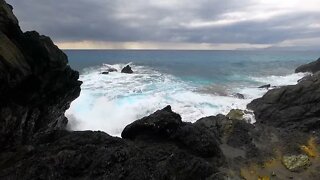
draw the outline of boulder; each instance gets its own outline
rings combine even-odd
[[[310,63],[302,65],[297,68],[296,67],[295,73],[306,72],[316,73],[316,72],[320,70],[320,57],[319,59]]]
[[[175,113],[171,110],[171,106],[168,106],[164,108],[164,109],[156,111],[156,112],[148,116],[134,122],[125,127],[125,128],[122,132],[121,136],[122,138],[134,140],[136,138],[140,136],[145,136],[157,138],[166,137],[170,136],[173,132],[177,130],[179,126],[180,126],[184,123],[182,123],[180,115]]]
[[[203,157],[217,157],[221,160],[223,157],[218,144],[217,139],[213,133],[208,131],[207,129],[200,126],[196,126],[190,123],[186,123],[181,121],[181,117],[177,114],[172,111],[170,106],[168,106],[163,109],[157,111],[149,116],[143,118],[134,122],[130,125],[126,126],[121,135],[125,139],[140,141],[150,140],[155,141],[169,141],[186,149],[190,152],[196,155]]]
[[[133,72],[130,66],[128,65],[124,67],[121,71],[121,73],[126,73],[130,74],[133,73]]]
[[[234,93],[234,97],[238,98],[239,99],[245,99],[245,96],[244,95],[240,93],[236,93],[235,95]]]
[[[239,120],[243,120],[244,119],[244,115],[245,115],[244,111],[240,109],[232,109],[226,116],[231,119]]]
[[[308,156],[303,154],[299,154],[301,155],[286,155],[282,157],[282,162],[283,164],[288,170],[293,171],[298,171],[303,169],[306,168],[311,165],[311,162]]]

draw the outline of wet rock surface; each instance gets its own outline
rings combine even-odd
[[[132,74],[133,72],[133,71],[129,65],[125,66],[121,71],[121,73],[123,73]]]
[[[68,61],[66,55],[54,45],[50,38],[40,35],[36,32],[22,32],[19,27],[18,22],[12,12],[12,7],[4,1],[0,0],[0,116],[0,179],[133,179],[138,180],[161,179],[166,180],[213,179],[247,179],[270,178],[287,179],[291,177],[298,179],[320,179],[319,169],[320,165],[319,154],[319,81],[320,75],[316,73],[312,76],[304,79],[295,86],[287,86],[269,91],[265,96],[250,103],[248,107],[254,110],[258,123],[250,124],[243,120],[243,114],[236,110],[228,116],[220,115],[202,118],[193,123],[183,122],[179,114],[172,111],[170,105],[134,122],[126,127],[122,133],[122,138],[113,137],[103,132],[84,131],[80,132],[70,132],[65,129],[68,120],[63,114],[73,100],[79,96],[81,83],[78,79],[79,74],[68,66]]]
[[[319,130],[320,126],[320,73],[317,73],[312,76],[299,82],[298,85],[286,86],[268,91],[263,97],[255,100],[248,104],[248,108],[252,109],[258,122],[276,127],[280,127],[288,129],[297,129],[308,132]]]

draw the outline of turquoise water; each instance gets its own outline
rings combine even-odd
[[[173,110],[181,114],[183,120],[192,122],[204,116],[214,115],[220,113],[226,113],[233,108],[245,109],[247,104],[253,99],[261,96],[267,91],[256,87],[265,84],[269,84],[277,86],[293,84],[304,74],[293,74],[295,68],[301,64],[315,60],[320,56],[320,52],[302,52],[238,51],[160,51],[103,50],[84,51],[65,51],[69,58],[70,65],[81,73],[80,78],[83,82],[81,95],[72,105],[66,114],[69,118],[72,130],[101,130],[113,135],[119,135],[124,127],[131,122],[167,105],[172,105]],[[119,71],[129,63],[132,67],[134,74],[122,74],[118,72],[113,72],[107,75],[99,74],[110,67],[115,68]],[[239,99],[234,96],[235,92],[245,94],[245,99]]]

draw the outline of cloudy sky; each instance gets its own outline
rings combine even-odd
[[[67,49],[93,49],[97,48],[108,49],[241,49],[264,48],[289,49],[320,49],[320,0],[75,0],[7,0],[7,2],[14,6],[14,11],[19,20],[23,31],[36,30],[42,34],[50,36],[59,47]]]

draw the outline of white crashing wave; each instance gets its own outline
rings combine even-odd
[[[71,105],[70,109],[66,112],[66,116],[69,118],[70,124],[72,130],[101,130],[113,135],[119,136],[125,126],[137,119],[138,119],[166,106],[171,105],[173,110],[181,115],[184,121],[192,122],[202,117],[213,115],[220,113],[225,114],[234,108],[245,109],[247,104],[253,99],[262,96],[267,90],[254,87],[236,88],[232,89],[233,93],[241,93],[245,95],[246,99],[240,99],[230,96],[223,96],[212,93],[205,93],[197,91],[197,87],[171,75],[161,73],[155,70],[142,66],[131,65],[135,73],[133,74],[124,74],[120,73],[121,69],[126,64],[121,64],[111,65],[105,64],[101,67],[87,69],[86,73],[82,74],[79,79],[83,82],[81,94]],[[294,84],[304,74],[296,74],[282,77],[276,76],[272,76],[264,78],[253,78],[261,83],[266,83],[278,86],[288,84]],[[115,68],[119,72],[112,72],[107,75],[100,74],[110,68]]]

